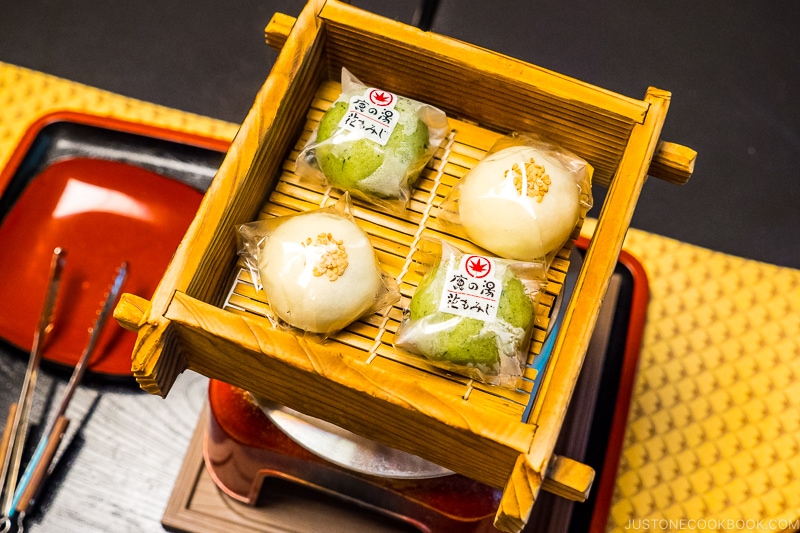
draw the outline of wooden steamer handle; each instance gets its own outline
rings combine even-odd
[[[541,488],[565,499],[583,503],[587,499],[595,477],[595,472],[591,467],[567,457],[558,456],[553,454]]]
[[[150,308],[150,302],[144,298],[128,293],[123,293],[120,297],[118,303],[113,312],[113,318],[125,329],[137,333],[146,315]]]

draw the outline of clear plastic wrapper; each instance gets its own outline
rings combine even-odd
[[[257,290],[263,289],[273,314],[269,317],[275,327],[295,328],[316,336],[321,340],[335,333],[366,314],[379,311],[399,300],[399,293],[395,280],[382,269],[366,232],[357,225],[353,217],[350,197],[347,193],[333,206],[298,214],[244,224],[238,228],[240,246],[239,253],[244,259]]]
[[[392,212],[401,212],[407,204],[417,178],[446,135],[449,127],[445,113],[435,107],[383,90],[364,85],[342,68],[342,92],[325,114],[297,158],[296,171],[300,176],[350,192],[353,196],[375,203]]]
[[[433,365],[484,383],[510,388],[517,387],[525,366],[539,298],[547,283],[542,263],[530,263],[464,253],[444,241],[426,241],[426,247],[431,261],[413,296],[395,337],[395,347],[423,357]],[[419,264],[424,270],[426,261]]]
[[[460,226],[472,242],[501,257],[526,261],[544,261],[548,266],[556,253],[569,239],[577,224],[592,206],[591,180],[592,168],[586,161],[541,137],[528,133],[502,136],[486,155],[456,185],[442,204],[439,217],[445,224]]]

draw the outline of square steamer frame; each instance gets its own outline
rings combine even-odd
[[[422,457],[464,475],[503,490],[494,523],[500,531],[517,532],[525,526],[539,490],[544,489],[574,500],[586,499],[595,473],[587,466],[552,454],[608,284],[613,273],[638,196],[648,174],[680,185],[692,175],[695,151],[659,138],[671,94],[651,87],[640,101],[481,48],[380,17],[336,0],[311,0],[296,19],[277,13],[266,28],[267,41],[281,52],[231,146],[192,223],[151,300],[124,294],[114,313],[123,327],[139,332],[132,358],[132,372],[143,390],[165,397],[181,372],[191,370],[265,396],[284,405],[338,425],[363,436]],[[383,264],[412,256],[416,236],[436,235],[469,247],[463,237],[446,233],[429,211],[446,195],[447,187],[468,171],[503,133],[535,130],[587,160],[594,168],[593,183],[609,188],[571,299],[562,306],[563,320],[540,392],[531,400],[524,390],[505,392],[445,373],[394,353],[387,325],[398,316],[364,318],[324,345],[272,327],[266,319],[229,305],[232,291],[242,278],[236,247],[236,226],[263,217],[280,216],[318,207],[326,192],[302,187],[293,173],[293,161],[328,100],[334,98],[342,66],[365,83],[434,105],[447,112],[454,133],[449,151],[441,148],[425,171],[404,218],[388,216],[364,204],[356,205],[356,218],[369,234]],[[533,350],[540,348],[550,309],[568,267],[569,242],[549,273],[552,289],[537,324]],[[413,293],[413,282],[401,287],[405,299]],[[521,415],[529,399],[533,402],[527,421]]]

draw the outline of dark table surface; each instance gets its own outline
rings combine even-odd
[[[800,267],[800,186],[797,181],[800,140],[800,6],[796,0],[735,0],[609,2],[440,0],[432,26],[434,30],[630,96],[642,97],[649,85],[672,91],[673,99],[661,138],[693,147],[699,154],[691,183],[680,188],[651,179],[645,187],[631,226],[729,254],[796,268]],[[0,61],[23,66],[139,99],[233,122],[242,123],[277,54],[264,43],[263,28],[275,11],[297,16],[304,2],[297,0],[238,0],[234,3],[208,0],[167,0],[158,3],[126,0],[56,2],[52,0],[31,0],[0,5]],[[144,394],[132,384],[90,379],[73,400],[71,442],[42,501],[46,512],[36,512],[28,524],[31,531],[80,532],[161,531],[160,518],[206,395],[206,379],[187,372],[166,400]],[[8,404],[16,398],[26,365],[25,355],[0,345],[0,415],[4,421]],[[40,419],[53,409],[68,376],[46,367],[40,378],[34,415]],[[358,0],[353,4],[411,24],[418,4],[385,0]]]

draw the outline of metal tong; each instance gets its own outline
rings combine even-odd
[[[113,305],[127,276],[127,263],[122,263],[108,292],[96,319],[89,331],[89,340],[73,371],[56,413],[44,431],[35,451],[22,477],[16,483],[21,457],[21,450],[24,438],[19,439],[17,425],[7,426],[8,440],[5,434],[0,445],[0,450],[4,450],[5,441],[14,439],[13,446],[9,444],[9,450],[16,447],[19,441],[19,457],[14,453],[8,471],[3,488],[1,533],[10,530],[12,520],[16,515],[17,529],[18,533],[23,530],[23,522],[26,512],[37,497],[44,481],[52,471],[51,463],[69,424],[66,412],[72,397],[87,369],[87,364],[94,350],[106,320],[111,313]],[[52,326],[52,309],[58,284],[53,279],[59,280],[63,262],[63,251],[57,249],[53,259],[55,276],[51,275],[51,280],[40,325],[39,332],[47,332]],[[35,371],[41,357],[41,343],[34,343],[31,359],[37,359],[33,364],[33,381],[35,382]],[[26,373],[26,378],[21,395],[26,395],[28,404],[34,387],[27,387],[30,373]],[[24,419],[13,404],[9,416],[15,411],[13,420]],[[28,413],[25,414],[26,425]]]
[[[14,490],[16,485],[29,423],[30,411],[45,339],[53,325],[53,313],[65,260],[65,253],[63,249],[55,248],[51,262],[49,278],[44,302],[37,329],[34,334],[33,344],[18,402],[10,406],[8,418],[0,446],[2,453],[2,464],[0,464],[0,474],[2,498],[0,504],[4,531],[8,528]]]

